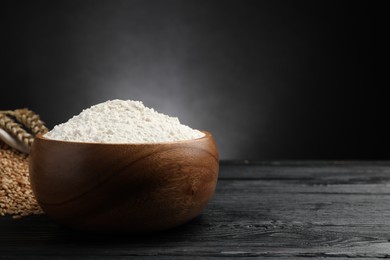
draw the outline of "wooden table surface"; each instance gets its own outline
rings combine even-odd
[[[329,258],[333,259],[354,258],[390,258],[390,162],[270,162],[266,163],[242,162],[221,162],[220,175],[216,192],[212,200],[203,213],[192,221],[173,230],[140,236],[108,236],[87,234],[70,230],[52,222],[44,215],[28,217],[18,220],[7,217],[0,217],[0,259],[131,259],[136,256],[142,259],[150,258],[167,259],[206,259],[255,257],[269,259],[276,258],[287,259]]]

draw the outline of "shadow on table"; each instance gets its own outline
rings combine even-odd
[[[192,220],[178,227],[169,230],[163,231],[139,234],[105,234],[85,232],[76,230],[57,224],[44,215],[37,216],[29,216],[21,219],[15,220],[10,217],[3,217],[0,221],[2,237],[10,239],[25,240],[29,242],[34,241],[34,243],[47,242],[55,244],[73,244],[84,245],[100,243],[103,244],[128,243],[146,244],[149,243],[163,243],[167,241],[171,242],[185,240],[192,236],[196,236],[200,232],[207,226],[201,214]]]

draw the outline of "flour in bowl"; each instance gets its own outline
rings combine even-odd
[[[152,108],[145,107],[141,101],[123,100],[116,99],[95,105],[82,111],[79,115],[75,116],[66,122],[55,126],[51,131],[44,135],[45,138],[59,140],[81,142],[108,143],[150,143],[179,141],[195,139],[203,137],[205,134],[180,123],[178,117],[173,117],[157,112]]]

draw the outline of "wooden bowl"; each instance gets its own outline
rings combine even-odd
[[[183,224],[198,215],[206,205],[213,195],[217,182],[219,165],[216,145],[210,133],[204,132],[205,136],[196,140],[149,144],[113,144],[70,142],[47,139],[38,135],[32,145],[29,163],[31,186],[39,204],[48,216],[60,223],[73,228],[98,232],[145,232],[163,230]]]

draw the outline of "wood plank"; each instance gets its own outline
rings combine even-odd
[[[144,260],[157,255],[161,259],[183,258],[190,259],[216,259],[229,257],[286,258],[300,259],[315,258],[390,258],[390,199],[389,170],[384,165],[365,166],[353,164],[344,166],[340,165],[287,165],[281,166],[259,165],[247,166],[221,165],[221,175],[214,198],[203,214],[187,224],[169,231],[140,236],[110,236],[87,234],[67,229],[52,222],[45,216],[35,216],[17,220],[6,217],[0,218],[0,258],[16,258],[57,259],[67,257],[79,257],[83,259],[113,257],[117,259],[141,255]]]
[[[349,184],[360,183],[390,183],[390,162],[370,162],[364,161],[362,162],[304,162],[292,164],[288,162],[258,163],[236,164],[229,162],[222,162],[220,166],[220,179],[255,179],[285,181],[300,183],[317,184],[340,184],[345,183]]]

